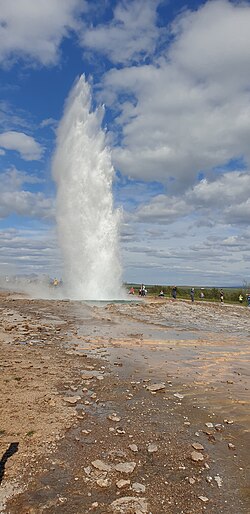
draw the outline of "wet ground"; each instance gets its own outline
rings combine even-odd
[[[46,376],[48,392],[53,385],[54,396],[49,401],[49,409],[35,428],[27,446],[27,426],[23,437],[21,428],[15,433],[15,416],[11,419],[12,433],[8,424],[8,409],[4,412],[6,429],[0,438],[2,453],[19,433],[19,450],[6,461],[1,487],[3,492],[2,513],[17,514],[60,513],[64,514],[105,513],[200,514],[204,512],[220,514],[244,514],[250,512],[249,468],[250,426],[249,309],[244,307],[164,300],[116,304],[86,304],[78,302],[17,299],[4,296],[2,300],[3,325],[6,349],[21,352],[16,360],[38,358],[42,381]],[[50,444],[39,447],[39,426],[48,439]],[[19,337],[25,319],[27,324],[25,337]],[[53,412],[59,423],[49,430],[53,422]],[[11,314],[15,321],[13,329],[9,330]],[[28,457],[23,468],[22,451]],[[32,384],[25,384],[27,395]],[[13,485],[17,492],[10,497]],[[27,416],[22,405],[24,423]],[[19,409],[18,398],[14,409]],[[30,404],[35,412],[35,404]]]

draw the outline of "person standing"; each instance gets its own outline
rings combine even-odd
[[[223,303],[224,303],[224,293],[222,289],[220,291],[220,302]]]
[[[194,298],[195,292],[194,288],[191,288],[190,294],[191,302],[193,303],[194,302]]]
[[[176,299],[177,295],[177,288],[175,285],[172,289],[172,298],[175,299]]]

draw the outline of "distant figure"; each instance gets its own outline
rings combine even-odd
[[[163,290],[161,290],[158,296],[160,297],[164,297],[164,293]]]
[[[247,293],[246,296],[247,302],[247,306],[250,307],[250,293]]]
[[[130,294],[134,295],[135,292],[133,287],[131,287],[129,291],[129,295]]]
[[[223,303],[224,301],[224,293],[222,289],[220,291],[220,302]]]
[[[147,292],[146,288],[145,288],[144,284],[142,284],[140,289],[139,291],[139,295],[142,296],[146,296]]]
[[[190,295],[191,301],[194,302],[194,296],[195,292],[194,288],[191,288]]]
[[[172,289],[172,295],[173,299],[176,299],[177,295],[177,288],[175,285]]]
[[[243,299],[243,297],[240,293],[238,300],[239,298],[239,301],[242,305]]]
[[[201,291],[200,296],[200,297],[203,301],[204,297],[204,293],[205,292]]]

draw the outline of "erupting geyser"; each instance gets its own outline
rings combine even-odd
[[[105,300],[118,299],[122,297],[121,280],[121,269],[118,252],[118,238],[119,212],[113,208],[112,183],[114,172],[111,160],[111,155],[106,143],[106,136],[101,127],[104,111],[102,107],[95,111],[91,111],[91,92],[90,87],[83,74],[72,89],[66,102],[64,114],[58,128],[57,137],[57,145],[53,161],[53,176],[57,185],[57,201],[56,212],[59,240],[64,262],[64,274],[63,278],[64,292],[70,299]]]

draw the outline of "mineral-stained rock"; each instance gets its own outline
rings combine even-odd
[[[145,498],[138,498],[130,496],[126,496],[128,497],[123,497],[116,500],[112,502],[111,507],[113,512],[115,513],[126,514],[129,512],[133,512],[133,514],[147,514],[148,512],[148,506],[146,501]]]

